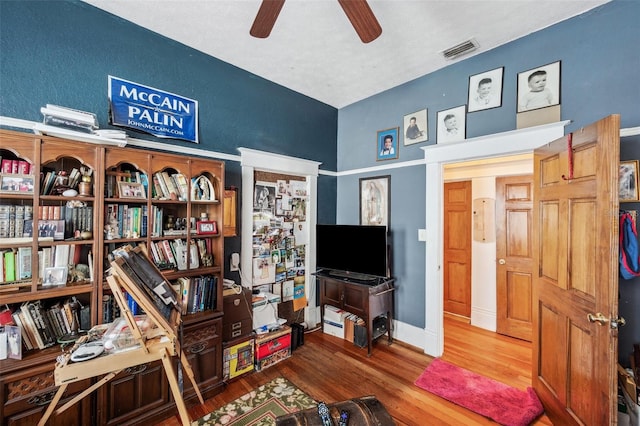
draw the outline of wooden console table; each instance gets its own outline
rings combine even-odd
[[[367,336],[368,356],[371,356],[372,342],[383,334],[375,335],[373,327],[374,321],[378,316],[386,316],[386,333],[388,337],[388,344],[392,343],[391,328],[392,330],[394,279],[377,279],[371,282],[354,280],[350,278],[346,278],[316,274],[320,284],[320,307],[322,316],[324,317],[324,306],[328,304],[337,307],[362,318],[365,322],[367,330]]]

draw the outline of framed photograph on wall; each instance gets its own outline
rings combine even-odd
[[[503,76],[504,66],[496,69],[480,73],[469,77],[468,99],[468,112],[474,112],[499,107],[502,105],[502,98]]]
[[[428,132],[427,109],[424,109],[404,116],[403,124],[404,134],[404,144],[405,146],[417,143],[428,141]]]
[[[553,106],[560,104],[560,61],[541,66],[519,73],[517,78],[517,113]]]
[[[466,105],[463,105],[438,112],[437,117],[437,143],[443,143],[461,141],[466,138]]]
[[[398,141],[399,127],[382,130],[377,132],[377,146],[376,150],[377,154],[377,161],[393,159],[398,158]]]
[[[635,202],[640,201],[640,197],[638,187],[638,182],[639,160],[631,160],[627,161],[621,161],[619,168],[619,202]]]
[[[359,183],[360,225],[383,225],[389,227],[390,221],[390,175],[367,178],[360,178]]]

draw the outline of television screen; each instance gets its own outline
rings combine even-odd
[[[343,276],[358,275],[365,275],[375,277],[389,277],[387,247],[387,230],[385,226],[356,225],[340,225],[316,224],[316,263],[317,269],[332,274],[338,273]]]

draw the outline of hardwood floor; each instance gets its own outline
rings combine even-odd
[[[334,402],[367,395],[375,395],[387,409],[398,425],[495,425],[496,423],[436,396],[414,385],[415,381],[432,359],[417,348],[396,342],[389,346],[383,338],[375,343],[371,357],[367,358],[367,351],[341,339],[326,335],[321,330],[306,333],[304,345],[297,348],[292,357],[260,372],[250,373],[229,384],[222,393],[206,401],[204,406],[191,406],[188,413],[193,421],[276,377],[283,376],[315,399],[327,402]],[[445,352],[441,359],[523,390],[531,384],[531,344],[470,326],[465,320],[445,316]],[[177,415],[157,425],[172,426],[181,425]],[[548,418],[543,415],[533,425],[552,425]]]

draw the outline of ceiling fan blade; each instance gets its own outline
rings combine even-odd
[[[284,4],[285,0],[263,0],[250,30],[250,35],[251,35],[257,38],[267,38],[272,30],[278,16]]]
[[[382,29],[366,0],[338,0],[344,11],[363,43],[368,43],[374,40],[381,35]]]

